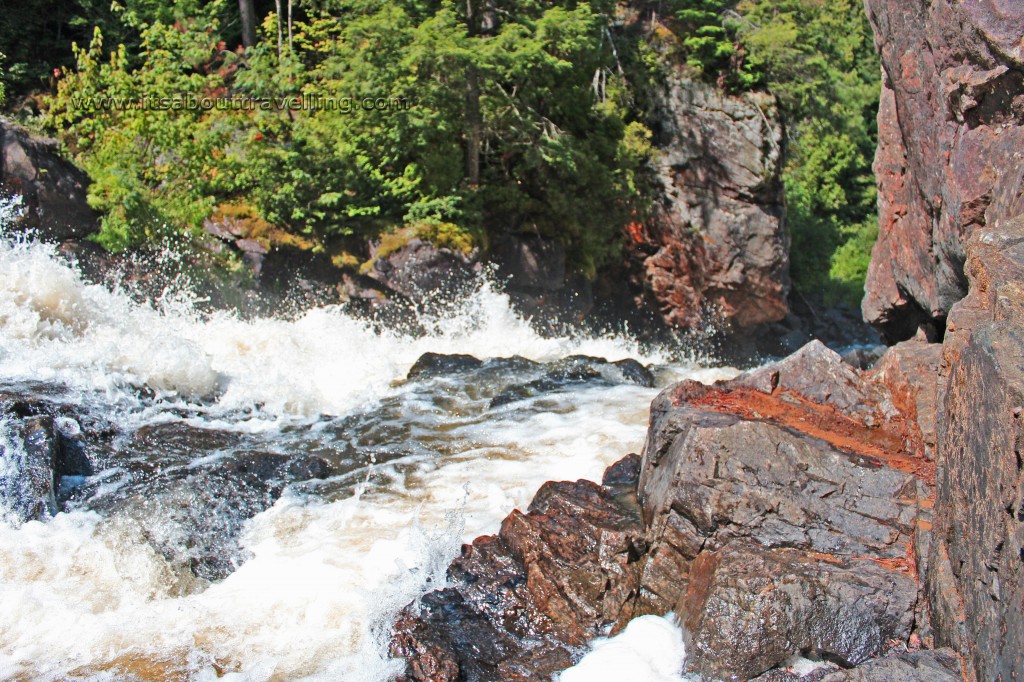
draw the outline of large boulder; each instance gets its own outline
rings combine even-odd
[[[879,145],[875,165],[879,186],[880,234],[872,256],[863,308],[865,318],[877,326],[892,342],[912,337],[921,326],[933,338],[940,336],[951,307],[967,293],[964,243],[972,232],[1024,212],[1024,167],[1019,157],[1024,138],[1024,4],[1005,0],[866,0],[883,66],[884,83],[879,114]]]
[[[442,302],[467,291],[480,270],[476,252],[469,254],[438,246],[414,236],[395,250],[385,253],[377,245],[371,252],[373,265],[368,273],[371,278],[392,290],[414,301],[438,299]]]
[[[18,228],[37,230],[42,238],[52,241],[83,238],[97,231],[99,226],[99,215],[87,204],[87,191],[90,180],[85,173],[64,159],[59,152],[59,143],[55,140],[37,137],[6,119],[0,118],[0,193],[21,196],[25,210],[17,223]]]
[[[915,549],[920,508],[931,504],[929,482],[934,472],[885,388],[842,361],[841,356],[814,342],[784,361],[711,387],[687,381],[664,391],[654,402],[639,489],[650,547],[641,582],[641,611],[682,613],[692,638],[687,669],[719,679],[749,679],[781,665],[795,654],[814,653],[850,666],[887,653],[893,642],[909,642],[917,622],[919,595]]]
[[[789,286],[787,240],[783,226],[784,204],[780,173],[782,129],[773,97],[758,93],[730,96],[711,86],[673,73],[654,95],[653,130],[660,155],[657,166],[660,194],[651,219],[644,225],[635,225],[629,235],[641,285],[667,324],[691,328],[703,324],[708,316],[719,317],[732,328],[746,328],[783,319],[786,315]]]

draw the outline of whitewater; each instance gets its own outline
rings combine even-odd
[[[113,435],[97,472],[71,483],[84,491],[49,519],[21,522],[6,513],[0,527],[0,680],[390,680],[404,668],[387,653],[390,623],[401,607],[444,582],[444,571],[463,543],[496,530],[509,511],[524,508],[545,480],[599,479],[604,468],[643,445],[650,402],[660,388],[686,377],[708,382],[736,374],[670,348],[648,347],[625,335],[543,337],[514,312],[507,296],[487,281],[455,312],[419,319],[424,335],[381,331],[335,307],[315,308],[294,317],[246,319],[227,311],[201,314],[187,286],[169,290],[154,300],[142,301],[114,285],[90,282],[54,248],[22,235],[0,234],[0,394],[39,396],[69,409],[56,426],[69,436],[100,424]],[[273,505],[245,521],[237,536],[241,559],[226,578],[206,581],[178,567],[156,541],[178,532],[140,510],[137,522],[91,510],[87,496],[113,495],[132,482],[131,471],[191,470],[244,449],[290,455],[313,453],[331,463],[333,475],[322,482],[289,486]],[[582,386],[491,408],[488,401],[512,375],[497,373],[476,383],[453,376],[406,382],[409,367],[425,352],[470,354],[482,359],[520,357],[545,363],[576,354],[640,361],[654,369],[656,388],[627,384]],[[226,444],[201,451],[125,448],[162,428],[174,433],[215,434]],[[0,479],[15,480],[23,454],[11,418],[0,418]],[[634,631],[647,627],[675,643],[678,628],[643,622]],[[8,204],[0,211],[3,224],[17,207]]]

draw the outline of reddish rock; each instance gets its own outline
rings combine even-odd
[[[788,311],[788,245],[783,227],[783,192],[779,176],[781,131],[774,99],[758,92],[731,97],[708,85],[671,74],[657,96],[654,126],[661,156],[657,163],[662,191],[649,224],[630,233],[638,265],[636,278],[667,324],[690,328],[706,323],[708,317],[719,318],[733,328],[746,328],[783,319]]]
[[[865,318],[877,326],[892,342],[912,337],[921,325],[933,339],[941,335],[950,307],[967,293],[967,281],[963,273],[965,240],[976,230],[1024,212],[1024,169],[1018,152],[1024,145],[1024,4],[999,0],[960,2],[953,0],[867,0],[866,5],[873,25],[885,75],[879,118],[879,145],[875,165],[879,186],[880,235],[873,254],[863,306]]]
[[[419,605],[408,606],[395,625],[391,652],[407,660],[406,679],[438,681],[550,680],[552,674],[570,666],[579,655],[582,646],[618,620],[628,620],[639,579],[639,558],[644,554],[643,529],[635,496],[638,467],[635,455],[609,469],[603,486],[588,481],[544,484],[525,514],[515,510],[503,523],[499,535],[482,537],[463,548],[462,556],[449,567],[448,578],[451,587],[425,595]]]
[[[758,543],[736,542],[717,552],[703,552],[694,563],[681,617],[691,636],[686,668],[718,680],[747,680],[783,663],[796,652],[824,656],[848,666],[863,663],[907,640],[911,630],[916,589],[914,578],[867,559],[827,557],[788,548],[768,549]]]
[[[941,345],[928,343],[920,340],[911,340],[891,347],[873,370],[872,375],[889,390],[894,404],[901,412],[910,418],[910,424],[924,447],[924,454],[929,459],[935,459],[936,437],[936,422],[940,395],[939,374],[943,351]]]
[[[794,654],[812,652],[850,665],[885,654],[895,645],[929,633],[918,580],[922,511],[930,506],[934,468],[923,456],[923,448],[909,423],[913,417],[898,410],[887,387],[856,369],[819,343],[812,343],[786,360],[710,387],[688,381],[665,391],[654,401],[639,490],[650,547],[641,583],[640,610],[683,614],[692,639],[688,669],[714,678],[749,679],[783,663]]]
[[[949,375],[938,423],[938,473],[935,518],[928,582],[938,644],[952,645],[965,655],[969,671],[976,680],[1024,679],[1024,490],[1024,337],[1024,218],[995,223],[973,233],[967,245],[970,294],[952,309],[945,343],[944,372]]]

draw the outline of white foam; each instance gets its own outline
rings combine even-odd
[[[216,405],[224,411],[260,405],[265,413],[293,415],[342,414],[385,394],[395,380],[403,377],[418,357],[425,352],[465,353],[484,358],[517,355],[546,362],[573,353],[600,355],[615,360],[633,356],[651,364],[667,360],[662,352],[643,354],[636,343],[626,338],[543,338],[512,311],[508,298],[486,282],[455,316],[422,319],[430,333],[417,337],[379,333],[335,307],[314,308],[295,320],[261,319],[246,321],[225,313],[203,317],[181,304],[140,305],[124,293],[84,282],[78,272],[55,253],[54,248],[21,238],[0,241],[0,377],[60,383],[113,395],[126,386],[141,386],[193,400],[218,393]]]
[[[632,620],[621,633],[613,637],[598,639],[591,643],[591,650],[573,667],[563,672],[559,677],[559,682],[621,682],[625,680],[632,682],[683,682],[682,672],[686,656],[682,630],[676,624],[672,613],[664,617],[652,616],[642,616]]]
[[[387,627],[398,608],[443,581],[444,570],[463,541],[495,530],[512,508],[524,508],[545,480],[599,479],[604,467],[642,446],[653,389],[625,385],[560,393],[461,421],[446,417],[435,424],[433,438],[444,441],[443,456],[415,455],[368,470],[372,478],[353,482],[354,495],[330,502],[290,493],[247,523],[241,541],[252,557],[225,580],[210,586],[173,571],[131,524],[106,521],[91,513],[61,513],[49,522],[0,526],[0,678],[122,680],[134,671],[142,677],[245,680],[304,679],[380,682],[392,676],[398,664],[386,658]],[[335,308],[314,309],[295,320],[260,319],[247,322],[223,313],[205,317],[178,303],[139,304],[123,293],[87,283],[49,247],[19,239],[0,241],[0,380],[65,384],[84,402],[124,409],[110,413],[125,428],[175,417],[140,400],[132,386],[146,385],[184,402],[199,425],[243,430],[273,440],[281,425],[314,425],[311,415],[344,414],[413,387],[396,385],[423,352],[468,353],[482,358],[517,355],[544,361],[578,353],[667,364],[667,354],[642,352],[629,338],[543,338],[513,313],[506,296],[485,285],[455,317],[423,320],[430,332],[420,337],[376,333]],[[667,634],[645,620],[639,630]],[[60,429],[74,433],[79,425],[61,420]],[[236,416],[241,408],[251,408],[247,420]],[[675,366],[681,376],[698,369]]]

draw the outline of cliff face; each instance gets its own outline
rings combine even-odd
[[[980,681],[1024,678],[1024,480],[1022,414],[1024,407],[1024,126],[1024,4],[1011,0],[937,1],[866,0],[886,75],[879,120],[880,138],[876,164],[880,193],[880,238],[873,255],[864,304],[865,317],[893,339],[906,338],[922,326],[934,338],[945,332],[935,411],[937,466],[934,524],[925,583],[932,612],[936,644],[954,645],[965,657],[968,674]]]
[[[964,243],[976,229],[1024,212],[1024,164],[1020,163],[1024,140],[1024,4],[1011,0],[934,1],[914,0],[865,0],[885,72],[879,119],[879,146],[875,164],[879,184],[880,236],[872,257],[863,309],[865,317],[893,341],[911,337],[922,324],[934,339],[939,336],[952,306],[967,293]]]
[[[745,328],[782,319],[788,311],[786,300],[789,290],[788,245],[783,227],[784,205],[780,174],[782,129],[778,121],[774,98],[759,92],[732,97],[706,84],[673,73],[655,95],[654,130],[659,151],[658,168],[659,195],[650,221],[630,235],[639,284],[667,324],[685,327],[699,325],[707,314],[718,315],[733,328]]]

